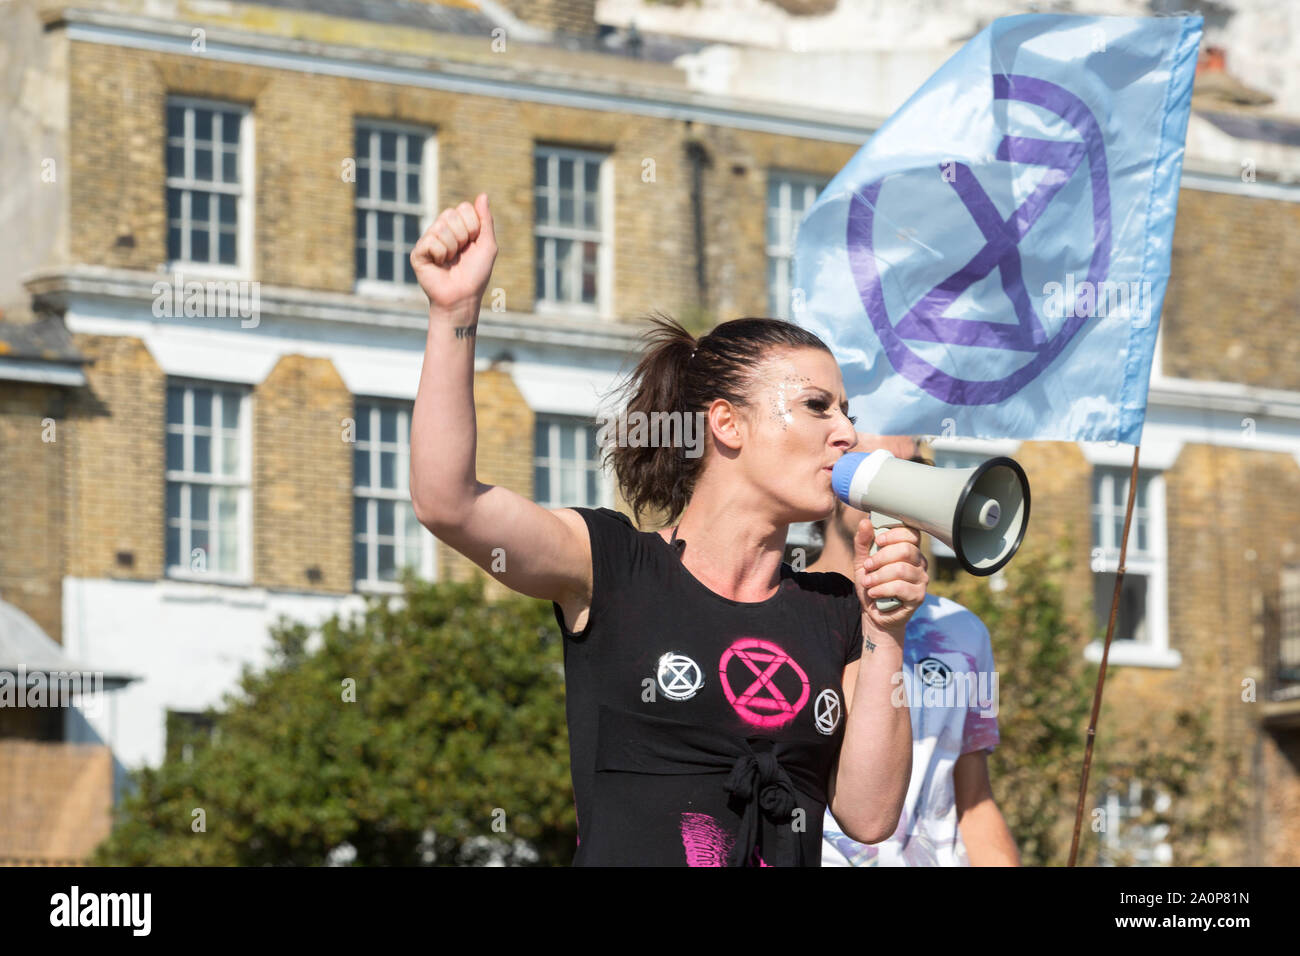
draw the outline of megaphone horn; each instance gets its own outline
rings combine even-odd
[[[882,448],[869,454],[850,452],[841,457],[832,470],[832,487],[838,498],[851,507],[872,513],[872,525],[907,524],[932,535],[952,549],[963,569],[974,575],[989,576],[1005,566],[1019,549],[1027,528],[1030,506],[1030,487],[1023,468],[1014,460],[1004,456],[993,457],[967,469],[939,468],[898,459]],[[875,514],[895,520],[878,522]]]

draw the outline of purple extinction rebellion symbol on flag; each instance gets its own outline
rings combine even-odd
[[[1065,186],[1086,157],[1091,184],[1093,248],[1087,279],[1094,289],[1105,280],[1110,262],[1111,222],[1108,173],[1103,135],[1094,115],[1078,97],[1052,82],[1021,75],[994,75],[994,99],[1017,101],[1044,108],[1060,117],[1080,135],[1080,142],[1004,136],[996,149],[997,160],[1046,167],[1046,174],[1025,201],[1004,219],[967,164],[956,163],[952,186],[986,241],[973,258],[924,295],[894,325],[887,311],[873,244],[874,214],[883,181],[874,182],[854,195],[849,208],[846,240],[850,263],[864,308],[894,369],[928,393],[954,406],[1000,403],[1036,378],[1067,346],[1087,321],[1086,309],[1074,309],[1059,331],[1049,337],[1035,312],[1023,280],[1020,244],[1055,196]],[[906,344],[907,340],[983,347],[1031,354],[1029,361],[1001,379],[973,380],[958,378],[919,356]],[[996,269],[1018,322],[1009,323],[953,318],[944,314],[963,292]]]

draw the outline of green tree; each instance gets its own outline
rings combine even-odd
[[[512,595],[499,602],[485,603],[482,582],[421,584],[408,579],[401,600],[371,599],[363,616],[330,619],[315,631],[284,620],[272,630],[273,661],[265,671],[244,670],[239,689],[224,699],[213,733],[179,740],[161,765],[135,774],[136,792],[122,803],[115,829],[97,850],[93,863],[106,865],[321,865],[338,849],[356,865],[480,864],[495,859],[510,863],[563,864],[571,860],[576,840],[565,720],[561,640],[549,603]]]

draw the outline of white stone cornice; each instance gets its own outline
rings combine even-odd
[[[988,457],[1003,456],[1014,456],[1018,451],[1023,441],[1016,439],[980,439],[976,438],[935,436],[930,438],[931,448],[936,452],[954,452],[980,455]]]
[[[1151,434],[1144,432],[1139,459],[1139,468],[1162,470],[1167,470],[1173,467],[1185,443],[1177,435],[1163,434],[1153,428]],[[1096,466],[1131,468],[1135,448],[1129,444],[1081,441],[1076,443],[1089,463]]]
[[[399,299],[370,298],[344,293],[326,292],[260,283],[260,318],[314,321],[323,324],[409,332],[425,330],[428,325],[427,308],[421,296]],[[494,344],[525,343],[621,354],[638,349],[644,323],[550,313],[543,317],[517,312],[484,310],[480,314],[478,337],[481,343],[491,339]],[[152,306],[157,296],[155,284],[174,282],[172,273],[152,273],[95,266],[80,266],[32,274],[23,283],[38,305],[62,313],[78,300],[109,302],[130,308],[141,321],[155,322]],[[184,281],[206,282],[209,278],[199,274],[180,273]]]
[[[41,360],[25,360],[0,357],[0,380],[19,381],[53,385],[78,387],[86,384],[84,373],[79,365]]]
[[[1148,406],[1154,405],[1240,414],[1245,416],[1270,417],[1300,420],[1300,390],[1289,390],[1264,388],[1231,382],[1168,378],[1163,376],[1150,382],[1148,396]]]
[[[1300,201],[1300,183],[1258,179],[1250,182],[1242,180],[1240,169],[1204,163],[1194,165],[1189,162],[1182,171],[1179,188],[1222,193],[1246,197],[1296,203]]]

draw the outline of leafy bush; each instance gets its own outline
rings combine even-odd
[[[401,600],[371,599],[364,615],[327,621],[316,635],[302,625],[283,621],[273,629],[274,661],[263,673],[244,669],[239,691],[226,697],[213,734],[180,741],[161,765],[135,774],[136,792],[121,805],[118,824],[94,856],[99,865],[320,865],[330,861],[369,865],[518,863],[567,864],[572,858],[576,838],[568,757],[560,637],[549,603],[515,596],[486,605],[481,578],[470,584],[420,584],[408,579]]]

